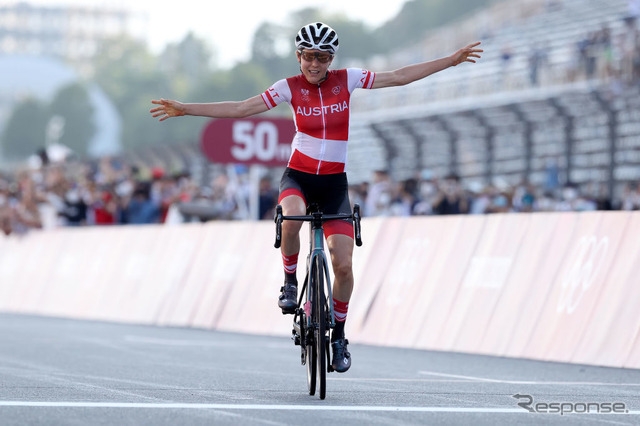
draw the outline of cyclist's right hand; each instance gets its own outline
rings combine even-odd
[[[159,107],[153,108],[149,111],[153,117],[159,117],[159,121],[163,121],[169,118],[174,117],[184,116],[186,114],[184,105],[180,102],[172,100],[161,99],[159,100],[152,100],[151,103],[153,104],[160,105]]]

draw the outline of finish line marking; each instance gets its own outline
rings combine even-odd
[[[572,386],[579,385],[602,386],[629,387],[639,387],[640,383],[622,383],[600,382],[568,381],[533,381],[511,380],[506,380],[486,378],[473,376],[459,375],[426,371],[419,371],[419,374],[423,375],[432,376],[462,380],[482,382],[490,383],[505,384],[541,385],[565,385]]]
[[[40,402],[34,401],[0,401],[0,407],[44,407],[67,408],[127,408],[150,409],[202,409],[235,410],[300,411],[338,411],[415,412],[450,413],[487,413],[496,414],[500,413],[511,414],[532,414],[522,408],[448,407],[426,407],[404,406],[347,406],[325,405],[270,405],[248,404],[225,404],[203,403],[137,403],[115,402],[62,402],[44,401]],[[630,411],[624,414],[639,415],[640,411]],[[598,413],[574,413],[595,415]],[[601,414],[604,416],[612,414]]]

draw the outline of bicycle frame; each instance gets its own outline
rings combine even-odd
[[[324,248],[324,235],[322,215],[319,213],[312,213],[313,218],[310,222],[309,254],[307,258],[307,265],[305,282],[310,282],[311,278],[312,268],[313,263],[317,257],[321,257],[323,261],[325,280],[325,288],[327,292],[325,296],[326,300],[332,301],[332,288],[327,259]],[[333,304],[329,302],[328,311],[330,321],[329,325],[332,330],[335,326],[335,321],[334,317]],[[308,290],[305,294],[309,295]]]

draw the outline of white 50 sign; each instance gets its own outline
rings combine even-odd
[[[271,118],[267,119],[249,118],[245,119],[220,119],[210,121],[203,130],[201,140],[201,150],[211,162],[218,163],[262,164],[268,166],[282,166],[286,164],[290,154],[290,145],[295,132],[295,127],[290,119]]]

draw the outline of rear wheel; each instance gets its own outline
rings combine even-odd
[[[327,343],[326,312],[326,301],[324,295],[324,262],[322,258],[318,256],[315,262],[315,283],[317,299],[314,304],[316,312],[316,317],[318,324],[315,337],[316,357],[319,382],[319,395],[320,399],[325,399],[326,393],[327,356],[326,347]]]

